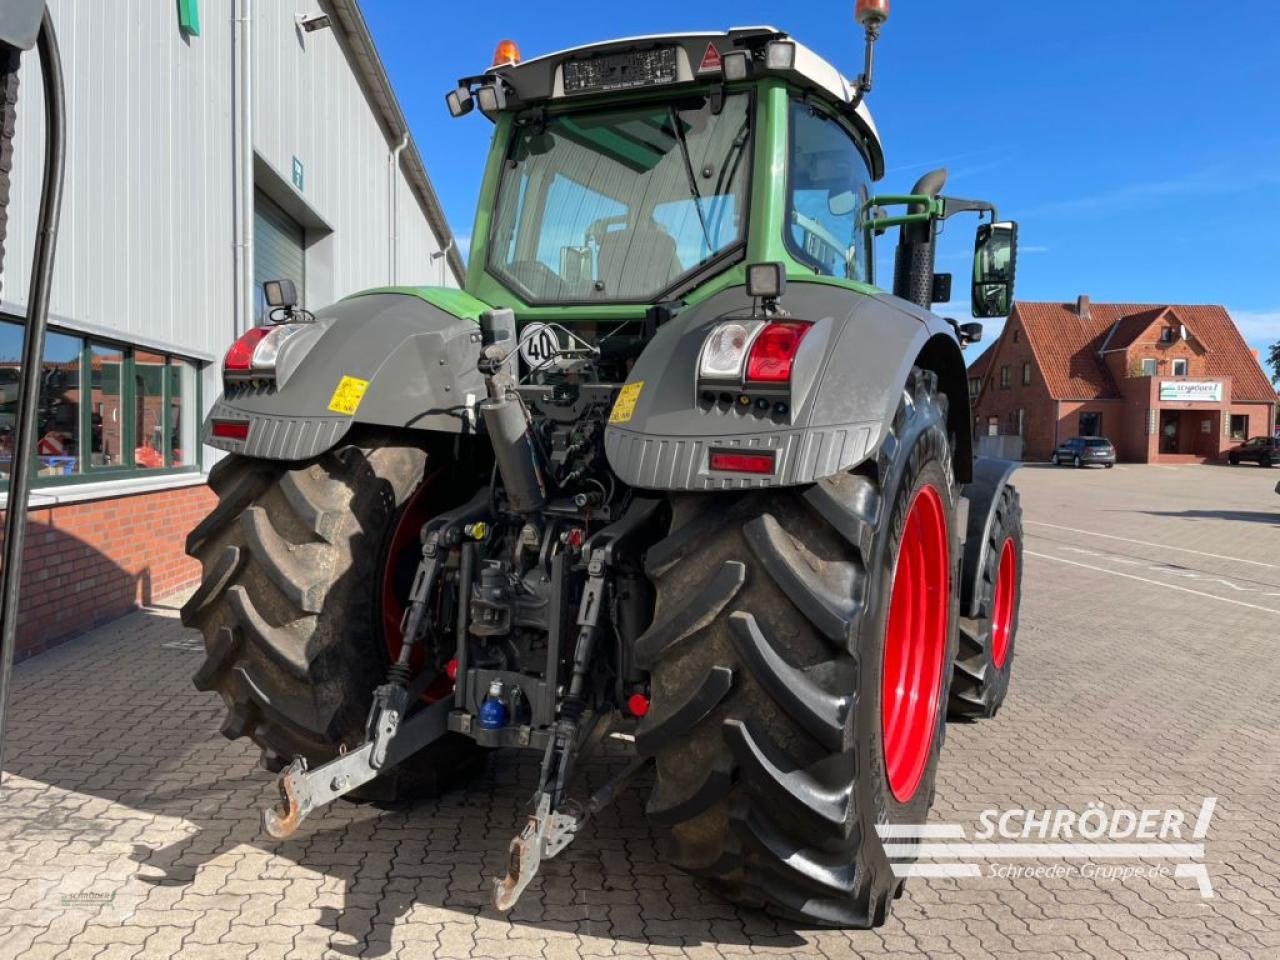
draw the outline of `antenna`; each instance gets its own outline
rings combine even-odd
[[[855,0],[855,20],[865,30],[864,70],[854,85],[856,92],[852,105],[855,109],[872,87],[873,61],[874,44],[879,38],[882,25],[887,21],[889,14],[889,0]]]

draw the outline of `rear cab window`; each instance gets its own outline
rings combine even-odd
[[[870,195],[871,178],[868,161],[851,130],[817,107],[795,99],[792,104],[785,239],[789,252],[797,261],[812,268],[817,274],[872,283],[872,255],[869,238],[859,228],[863,208]]]

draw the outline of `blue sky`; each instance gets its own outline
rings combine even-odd
[[[1275,0],[1151,0],[1071,2],[896,0],[877,51],[876,87],[868,99],[885,144],[888,172],[879,186],[886,192],[905,192],[922,173],[941,165],[951,170],[947,193],[996,201],[1003,216],[1020,222],[1019,298],[1068,301],[1083,291],[1098,301],[1223,303],[1231,310],[1250,344],[1258,348],[1280,339],[1280,14]],[[768,23],[788,31],[852,76],[861,69],[861,35],[852,20],[852,0],[605,3],[593,0],[451,7],[451,16],[424,0],[365,0],[362,6],[447,214],[458,237],[468,237],[491,126],[478,112],[454,122],[444,109],[443,96],[458,77],[484,71],[499,38],[512,37],[527,56],[610,37]],[[953,271],[960,291],[971,254],[974,218],[952,220],[940,250],[939,269]]]

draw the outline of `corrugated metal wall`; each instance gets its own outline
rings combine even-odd
[[[179,30],[176,4],[162,0],[51,0],[64,58],[69,116],[67,181],[52,303],[55,320],[112,331],[123,338],[218,357],[232,337],[233,175],[232,0],[203,0],[200,36],[185,38]],[[345,57],[335,29],[302,34],[294,14],[318,12],[315,0],[260,0],[254,4],[254,148],[288,185],[295,156],[303,166],[303,187],[296,195],[333,233],[324,245],[326,286],[332,298],[390,281],[389,150],[387,135]],[[25,302],[43,147],[42,113],[37,60],[30,55],[23,68],[9,245],[1,297],[8,303]],[[439,246],[408,183],[399,176],[400,282],[440,282],[440,264],[428,258]]]

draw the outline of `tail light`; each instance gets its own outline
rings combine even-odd
[[[786,383],[790,381],[795,358],[801,343],[810,326],[808,322],[772,322],[763,328],[755,338],[748,357],[746,376],[747,382],[776,383]]]
[[[278,324],[273,326],[252,328],[233,343],[224,358],[223,374],[270,377],[274,375],[280,350],[285,341],[304,328],[305,324]]]
[[[699,378],[741,382],[750,346],[764,324],[756,319],[720,323],[714,327],[704,342],[699,359]]]
[[[804,336],[812,325],[806,321],[771,321],[744,319],[723,322],[715,326],[705,340],[699,357],[698,372],[700,380],[736,384],[786,385],[790,381],[795,359]]]
[[[233,343],[225,355],[223,365],[224,373],[246,373],[250,370],[253,353],[257,345],[269,332],[269,327],[255,327],[246,332]]]

